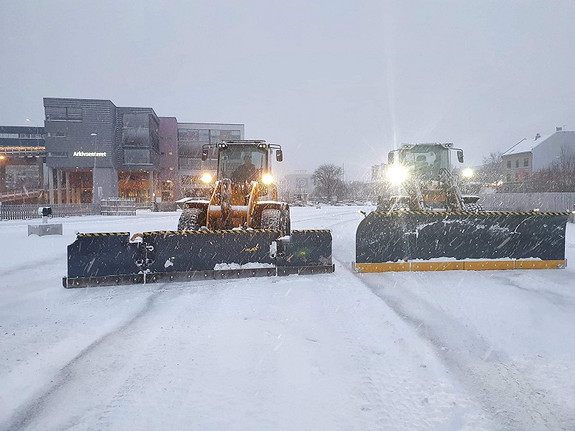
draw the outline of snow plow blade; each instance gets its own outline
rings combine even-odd
[[[353,268],[358,272],[466,270],[564,268],[566,264],[565,253],[565,231],[569,213],[533,212],[423,212],[398,211],[394,212],[372,212],[363,219],[356,232],[356,261]]]
[[[332,238],[329,230],[313,230],[293,231],[291,236],[280,237],[282,232],[278,230],[245,230],[192,231],[157,231],[133,235],[132,242],[128,233],[106,233],[78,234],[75,242],[68,246],[68,275],[62,279],[65,288],[128,284],[142,284],[160,282],[252,277],[298,274],[330,273],[334,271],[331,255]]]

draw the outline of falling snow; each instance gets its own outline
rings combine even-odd
[[[0,222],[0,430],[115,430],[119,429],[278,430],[313,429],[340,430],[575,430],[575,269],[549,270],[356,274],[350,270],[355,251],[355,230],[362,217],[357,207],[293,208],[292,228],[332,228],[335,274],[66,289],[61,286],[66,267],[66,246],[74,240],[74,231],[145,231],[174,229],[178,213],[139,213],[134,217],[79,217],[56,220],[64,224],[64,236],[27,237],[27,221]],[[567,229],[567,258],[575,262],[575,224]]]

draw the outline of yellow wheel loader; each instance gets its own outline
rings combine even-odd
[[[214,186],[209,200],[199,200],[191,198],[185,205],[178,224],[178,231],[206,228],[211,230],[243,228],[280,230],[284,236],[290,234],[290,215],[288,203],[278,201],[277,187],[271,172],[271,155],[275,151],[277,163],[283,160],[282,148],[276,144],[269,144],[264,141],[226,141],[214,145],[208,144],[204,145],[202,151],[202,160],[207,160],[211,150],[215,150],[217,159],[217,172],[215,180],[208,172],[201,177],[203,181]]]
[[[462,194],[453,170],[450,155],[455,152],[459,163],[463,163],[463,151],[449,144],[433,143],[429,144],[404,144],[400,149],[389,152],[386,170],[386,183],[389,194],[379,199],[377,208],[363,219],[356,230],[356,255],[355,270],[359,272],[459,270],[550,268],[562,268],[566,267],[565,250],[565,230],[569,213],[494,211],[484,211],[477,196],[466,196]]]
[[[205,144],[202,149],[202,160],[207,160],[212,151],[217,158],[217,173],[215,178],[208,172],[201,179],[212,186],[209,199],[189,198],[180,216],[177,230],[148,232],[131,236],[128,232],[108,233],[78,234],[75,242],[68,246],[68,272],[63,282],[65,288],[105,285],[249,277],[297,274],[333,273],[332,254],[332,239],[330,230],[291,230],[289,205],[279,201],[271,169],[271,160],[274,152],[277,163],[283,160],[281,146],[263,141],[224,141],[217,144]]]

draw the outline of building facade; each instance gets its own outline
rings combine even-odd
[[[182,196],[204,196],[209,187],[202,183],[200,178],[203,173],[208,172],[215,176],[217,165],[217,161],[215,157],[215,151],[211,151],[209,160],[201,161],[202,147],[205,144],[214,144],[223,140],[233,140],[244,139],[244,124],[195,123],[186,123],[180,122],[177,126],[178,148],[178,167],[182,192]]]
[[[15,199],[21,201],[16,195],[17,191],[26,195],[37,194],[43,189],[44,183],[45,144],[43,127],[13,126],[0,126],[0,194],[11,193],[11,197],[2,197],[4,201]]]
[[[152,201],[156,195],[160,157],[159,119],[152,108],[126,108],[116,107],[110,100],[44,98],[45,120],[46,163],[50,172],[49,177],[50,203],[99,203],[103,198],[114,197],[134,198],[138,201]]]
[[[571,154],[575,155],[575,132],[571,131],[564,131],[562,127],[557,127],[555,133],[547,136],[542,136],[538,133],[532,138],[523,138],[502,154],[502,168],[504,180],[503,189],[506,191],[519,191],[525,182],[529,180],[534,172],[540,171],[551,167],[555,164],[560,163],[561,158],[567,154]]]
[[[162,201],[174,201],[183,197],[182,190],[178,168],[178,126],[176,117],[160,117],[160,165],[159,178],[160,196]]]
[[[201,161],[202,145],[216,143],[222,140],[244,139],[244,124],[194,123],[179,123],[175,117],[158,117],[152,108],[128,107],[117,107],[109,100],[53,98],[44,98],[46,163],[49,173],[50,203],[98,203],[104,198],[112,197],[133,198],[138,202],[161,201],[173,201],[185,196],[203,195],[209,188],[199,180],[207,170],[214,175],[217,167],[215,156],[206,161]]]

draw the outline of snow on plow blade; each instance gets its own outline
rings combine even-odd
[[[128,233],[78,234],[75,242],[68,246],[68,275],[62,279],[65,288],[105,285],[136,284],[159,282],[301,274],[329,273],[334,271],[331,256],[332,237],[329,230],[313,230],[293,231],[291,236],[282,237],[279,230],[251,230],[190,231],[157,231],[134,235],[138,240],[132,243]]]
[[[458,270],[552,268],[562,268],[566,267],[565,252],[565,230],[569,213],[519,212],[419,212],[400,211],[396,212],[372,212],[363,219],[356,232],[356,261],[353,268],[358,272]]]

